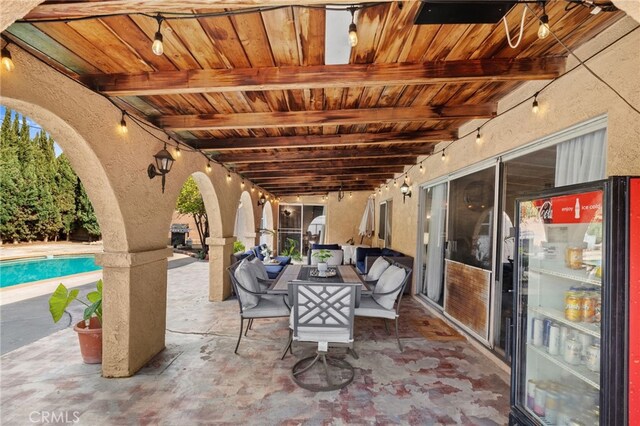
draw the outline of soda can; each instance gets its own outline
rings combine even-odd
[[[591,323],[595,321],[596,309],[596,300],[594,292],[585,292],[585,293],[582,299],[581,306],[581,312],[582,312],[581,316],[583,322]]]
[[[582,317],[582,294],[577,291],[570,290],[565,293],[565,318],[570,321],[577,322],[581,321]]]
[[[544,417],[545,415],[545,410],[547,394],[547,390],[541,386],[537,386],[535,392],[534,403],[534,407],[533,412],[539,416]]]
[[[536,382],[533,380],[529,380],[527,386],[527,407],[532,410],[534,409],[534,403],[536,386]]]
[[[538,347],[543,345],[543,323],[542,319],[534,318],[533,323],[533,331],[532,342],[534,346],[538,346]]]
[[[590,346],[587,351],[586,365],[589,370],[596,372],[600,372],[600,345],[594,344]]]
[[[580,333],[578,336],[579,341],[582,346],[581,353],[581,358],[583,362],[586,362],[588,350],[589,348],[593,343],[593,336],[584,333]]]
[[[549,331],[552,324],[552,322],[549,318],[545,318],[543,321],[543,346],[547,348],[548,348],[549,342]]]
[[[560,354],[564,356],[565,350],[566,342],[569,337],[569,328],[563,325],[560,329],[560,336],[559,340]]]
[[[552,324],[549,331],[548,342],[548,353],[551,355],[559,355],[560,351],[560,328],[557,324]]]
[[[601,322],[601,295],[597,294],[594,298],[595,302],[594,319],[594,321],[592,322],[599,323]]]
[[[581,343],[577,340],[572,338],[568,338],[565,345],[565,352],[563,358],[566,363],[573,365],[577,365],[581,363],[581,357],[582,347]]]
[[[556,392],[548,391],[546,396],[545,407],[545,423],[551,425],[555,425],[557,421],[559,406],[559,396]]]

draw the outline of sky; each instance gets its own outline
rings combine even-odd
[[[34,121],[27,116],[27,123],[30,129],[30,134],[32,138],[39,132],[43,130],[41,126]],[[56,157],[57,157],[62,153],[62,149],[58,145],[58,144],[54,142],[54,149]],[[0,104],[0,121],[4,116],[7,108],[3,105]]]

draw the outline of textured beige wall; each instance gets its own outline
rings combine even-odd
[[[3,31],[11,25],[14,21],[22,18],[32,9],[44,1],[45,0],[2,0],[0,6],[0,32]]]
[[[493,120],[482,129],[482,145],[475,144],[475,133],[455,143],[446,149],[447,159],[444,163],[439,153],[429,158],[421,157],[425,172],[420,174],[418,166],[413,167],[409,173],[409,182],[412,186],[413,196],[403,204],[399,189],[390,184],[388,190],[383,188],[380,194],[376,193],[376,215],[380,201],[393,199],[393,229],[392,248],[415,257],[417,244],[419,185],[522,146],[585,121],[606,114],[608,121],[607,162],[607,175],[640,175],[640,120],[637,114],[584,68],[580,68],[549,86],[539,96],[540,112],[536,115],[531,112],[531,103],[527,102],[503,116]],[[640,31],[636,31],[588,62],[590,67],[630,101],[636,108],[640,108],[640,57],[638,47],[640,43]],[[587,58],[637,25],[633,20],[627,17],[575,52],[582,58]],[[504,99],[499,104],[498,113],[531,96],[547,82],[535,82],[525,84]],[[483,121],[470,122],[461,130],[461,134],[474,131]],[[566,69],[571,69],[576,63],[575,59],[570,58]],[[448,144],[436,146],[436,152]]]

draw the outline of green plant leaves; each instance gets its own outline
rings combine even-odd
[[[79,292],[77,289],[75,289],[69,292],[67,288],[62,284],[60,284],[52,295],[49,300],[49,309],[53,319],[54,323],[57,323],[61,318],[67,308],[72,301],[75,300]]]

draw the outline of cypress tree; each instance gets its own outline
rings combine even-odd
[[[30,137],[29,128],[26,118],[23,117],[21,126],[19,128],[17,144],[18,152],[18,156],[21,166],[21,172],[22,178],[18,193],[19,205],[18,211],[16,216],[15,231],[20,240],[32,241],[37,237],[38,225],[38,201],[39,194],[36,167],[37,151]],[[14,126],[15,127],[20,118],[16,115]]]
[[[78,177],[76,188],[76,227],[85,229],[91,237],[98,237],[101,233],[92,205],[79,178]]]
[[[39,201],[36,207],[38,217],[35,232],[37,236],[47,242],[49,238],[53,238],[61,227],[60,211],[55,201],[57,190],[55,183],[56,165],[52,139],[43,132],[39,132],[34,139],[32,143],[36,149],[36,172],[38,183],[38,195]]]
[[[16,216],[18,215],[20,203],[19,196],[19,192],[22,185],[22,177],[20,164],[18,156],[17,143],[18,137],[17,128],[12,121],[12,110],[6,109],[0,130],[0,198],[3,200],[0,203],[0,239],[3,241],[16,241],[20,238],[16,230]]]
[[[61,220],[61,226],[60,231],[64,234],[67,241],[68,241],[76,219],[76,208],[75,191],[78,178],[72,169],[68,159],[63,152],[56,160],[57,165],[56,182],[57,189],[56,202],[60,212]]]

